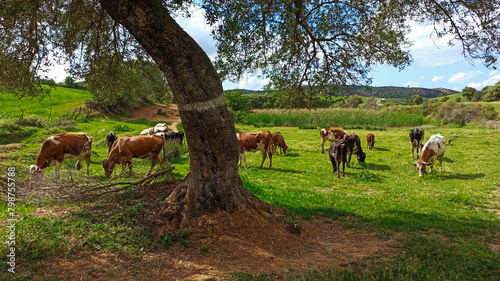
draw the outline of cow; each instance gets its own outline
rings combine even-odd
[[[132,158],[138,158],[142,159],[147,158],[152,158],[151,163],[151,168],[145,175],[149,175],[158,161],[162,166],[162,161],[159,155],[164,145],[164,137],[154,135],[152,136],[146,136],[141,135],[137,136],[120,137],[113,146],[109,153],[108,158],[103,160],[103,167],[107,178],[112,174],[116,164],[122,164],[124,172],[127,163],[130,171],[130,176],[132,176]]]
[[[348,154],[347,167],[350,167],[350,163],[352,154],[356,154],[359,163],[364,163],[366,158],[366,153],[363,152],[361,147],[361,143],[360,139],[358,135],[354,133],[345,136],[345,139],[348,145]]]
[[[112,146],[117,139],[117,137],[115,133],[113,132],[109,132],[106,137],[106,143],[108,147],[108,155],[110,151],[112,147]]]
[[[260,165],[261,169],[266,158],[266,155],[269,156],[269,167],[273,166],[272,165],[272,156],[274,152],[272,147],[273,145],[273,139],[272,135],[270,131],[263,131],[256,133],[251,133],[245,132],[236,134],[238,139],[240,155],[239,153],[239,166],[241,166],[242,160],[245,162],[245,168],[247,168],[246,157],[244,152],[247,151],[251,152],[255,152],[259,149],[262,153],[262,161]]]
[[[409,136],[409,140],[411,145],[412,153],[412,158],[414,158],[414,152],[415,148],[417,152],[417,158],[421,157],[420,156],[420,153],[423,146],[424,136],[424,131],[423,129],[421,130],[417,128],[410,130]]]
[[[322,138],[321,149],[321,153],[324,154],[324,145],[327,140],[331,142],[337,141],[344,138],[344,137],[347,133],[345,131],[337,129],[322,129],[320,132],[321,140]]]
[[[67,132],[69,133],[63,133],[50,137],[43,142],[41,149],[37,157],[34,165],[29,166],[30,175],[34,181],[42,180],[45,169],[51,166],[55,166],[55,178],[59,179],[59,170],[64,159],[73,158],[77,158],[76,167],[80,171],[82,159],[86,161],[86,175],[89,176],[89,168],[91,160],[92,146],[92,138],[85,133]]]
[[[164,141],[177,141],[180,145],[184,145],[183,144],[184,133],[180,131],[174,131],[170,132],[163,132],[157,133],[154,135],[161,136],[166,140]]]
[[[345,177],[345,166],[347,158],[347,153],[349,149],[349,145],[345,139],[340,139],[342,140],[335,141],[330,145],[329,150],[329,157],[333,167],[333,171],[334,175],[336,173],[338,179],[340,176],[340,163],[342,163],[342,176]]]
[[[367,149],[371,151],[373,149],[375,140],[374,139],[374,134],[370,133],[369,133],[366,138],[367,138]]]
[[[165,132],[169,132],[170,130],[170,128],[165,124],[167,123],[159,123],[154,126],[156,127],[145,129],[142,131],[141,131],[140,135],[154,135],[158,133]]]
[[[442,172],[442,162],[446,148],[446,146],[450,144],[453,139],[451,139],[447,144],[445,139],[442,135],[438,134],[436,135],[432,135],[429,140],[425,144],[421,153],[421,156],[419,161],[413,164],[419,172],[419,176],[422,177],[422,173],[426,171],[426,166],[430,166],[429,173],[431,173],[436,159],[439,159],[440,167],[439,171]]]
[[[281,134],[275,133],[272,134],[273,140],[273,150],[276,151],[278,146],[280,147],[280,154],[286,154],[288,147],[285,143],[284,137]]]

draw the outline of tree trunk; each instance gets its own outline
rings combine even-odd
[[[239,151],[233,120],[227,109],[221,81],[209,58],[195,41],[177,24],[162,5],[162,1],[149,0],[99,0],[102,6],[114,20],[125,26],[155,61],[166,76],[178,106],[188,144],[190,157],[190,173],[165,201],[163,212],[175,228],[194,227],[203,227],[204,222],[201,218],[208,214],[223,212],[228,214],[243,213],[261,219],[269,215],[269,207],[243,187],[237,164]]]

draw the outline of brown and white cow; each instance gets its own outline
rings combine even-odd
[[[127,164],[130,170],[130,176],[132,176],[132,158],[138,158],[142,159],[147,158],[152,158],[151,163],[151,168],[145,175],[149,175],[158,161],[161,166],[162,161],[159,156],[164,144],[164,137],[155,135],[151,136],[138,135],[140,136],[120,137],[114,144],[108,156],[108,158],[103,160],[103,167],[105,171],[105,175],[108,177],[112,174],[116,164],[122,164],[124,171]]]
[[[85,133],[78,133],[70,132],[68,133],[62,133],[55,136],[52,136],[45,140],[37,157],[35,164],[30,166],[29,169],[32,180],[37,181],[42,179],[45,169],[51,166],[55,166],[55,178],[59,178],[59,170],[64,159],[73,158],[77,158],[76,167],[79,171],[81,167],[80,161],[85,160],[87,166],[86,175],[89,175],[89,167],[91,160],[92,138]]]
[[[324,154],[324,145],[327,140],[331,142],[337,141],[344,138],[347,133],[345,131],[337,129],[322,129],[320,132],[321,140],[322,138],[321,149],[321,153]]]
[[[361,146],[361,141],[358,135],[354,133],[345,136],[345,139],[348,145],[348,154],[347,167],[350,167],[350,163],[352,155],[352,154],[356,154],[359,163],[364,163],[366,158],[366,153],[363,152]]]
[[[260,165],[261,169],[266,158],[266,155],[269,156],[269,167],[273,166],[272,165],[273,145],[273,139],[272,135],[270,131],[262,131],[257,133],[253,133],[245,132],[236,134],[238,140],[240,152],[239,157],[239,166],[241,166],[242,159],[245,163],[245,168],[247,168],[247,164],[246,160],[245,151],[254,152],[258,150],[262,152],[262,161]]]
[[[285,143],[284,137],[281,134],[275,133],[272,134],[273,140],[273,150],[276,151],[278,146],[280,147],[280,154],[286,154],[288,147]]]
[[[414,158],[414,152],[415,148],[417,152],[417,158],[421,157],[420,156],[420,152],[423,146],[424,137],[425,133],[423,129],[421,130],[417,128],[410,130],[409,136],[409,140],[411,145],[412,153],[412,158]]]
[[[375,140],[374,139],[374,135],[373,133],[369,133],[366,138],[367,138],[367,148],[368,150],[372,150],[373,149]]]
[[[436,159],[439,159],[440,167],[439,171],[442,172],[442,162],[446,148],[453,139],[451,139],[447,144],[445,139],[442,135],[438,134],[430,137],[430,138],[424,146],[422,151],[420,160],[413,164],[419,171],[419,176],[421,177],[423,172],[426,172],[426,166],[430,166],[429,173],[431,173]]]
[[[329,150],[329,157],[333,167],[333,171],[334,175],[336,173],[338,179],[340,176],[340,163],[342,163],[342,176],[345,177],[345,166],[347,158],[347,153],[349,149],[349,146],[346,140],[342,139],[341,140],[335,141],[330,145]]]
[[[142,131],[141,131],[140,135],[154,135],[158,133],[170,132],[170,128],[165,124],[167,123],[159,123],[154,126],[156,127],[146,129]]]

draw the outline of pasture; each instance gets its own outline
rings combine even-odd
[[[254,132],[264,130],[282,134],[289,148],[285,155],[274,154],[271,169],[267,159],[262,169],[258,168],[261,160],[261,153],[246,153],[248,168],[240,167],[239,171],[245,186],[261,199],[288,213],[288,220],[302,228],[304,238],[318,220],[324,225],[340,225],[358,238],[369,232],[376,240],[389,244],[389,250],[343,263],[336,263],[318,268],[313,264],[304,264],[297,267],[287,267],[263,273],[244,266],[235,266],[240,260],[234,256],[223,256],[224,251],[203,240],[189,241],[190,230],[161,237],[156,236],[150,220],[155,209],[164,198],[155,193],[155,187],[131,187],[125,191],[84,198],[69,198],[65,192],[106,181],[101,161],[108,152],[103,140],[108,131],[114,131],[120,135],[134,134],[151,125],[147,120],[131,121],[122,116],[76,123],[71,130],[87,132],[94,137],[93,155],[89,179],[74,169],[74,160],[65,160],[61,169],[61,182],[52,184],[53,167],[46,172],[46,186],[32,187],[26,184],[27,176],[24,168],[34,162],[41,144],[48,136],[66,130],[62,128],[38,129],[25,137],[0,146],[2,172],[13,165],[18,172],[19,188],[17,210],[20,221],[17,225],[17,265],[20,272],[13,277],[19,279],[41,280],[45,277],[57,279],[61,277],[53,273],[63,269],[76,274],[63,264],[83,264],[78,272],[89,279],[96,278],[134,276],[139,279],[150,277],[156,271],[171,274],[182,270],[171,265],[164,255],[179,255],[192,262],[199,261],[211,265],[213,274],[203,275],[209,280],[482,280],[497,280],[500,273],[500,153],[498,147],[500,132],[483,128],[480,124],[460,128],[425,126],[425,140],[437,133],[456,140],[446,149],[442,173],[436,166],[433,173],[420,178],[412,163],[408,132],[413,126],[387,127],[376,130],[345,129],[360,135],[363,151],[367,153],[366,164],[360,164],[354,155],[344,178],[335,178],[327,153],[321,154],[319,129],[300,129],[296,126],[272,127],[236,124],[237,131]],[[175,167],[175,171],[156,181],[183,179],[189,171],[188,153],[184,153],[179,159],[167,165]],[[134,161],[134,177],[125,176],[112,181],[138,181],[149,168],[149,160]],[[6,194],[2,193],[0,218],[3,222],[8,218]],[[96,259],[113,266],[95,271],[87,261]],[[375,134],[375,148],[371,151],[366,150],[366,135],[371,132]],[[10,278],[3,262],[0,266],[0,278]],[[4,242],[8,234],[6,224],[2,223],[1,237]],[[2,244],[1,256],[5,258],[9,250]],[[263,264],[272,264],[274,260],[262,259]],[[363,240],[351,240],[363,247]],[[223,264],[217,262],[223,257],[227,259]]]

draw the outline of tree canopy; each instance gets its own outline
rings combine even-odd
[[[200,1],[182,0],[161,1],[172,15],[186,14],[191,5],[201,6],[206,12],[207,21],[214,26],[214,37],[217,41],[218,54],[214,63],[223,79],[237,80],[247,72],[257,73],[270,78],[269,87],[286,96],[285,101],[298,106],[308,106],[299,101],[313,93],[333,94],[340,85],[369,84],[371,67],[380,64],[388,64],[402,69],[412,61],[407,48],[412,44],[404,36],[410,31],[409,22],[433,24],[435,35],[439,37],[450,36],[450,44],[462,44],[464,58],[470,61],[478,59],[488,66],[495,67],[500,50],[499,41],[499,17],[500,5],[498,1],[388,0],[329,1],[321,0],[270,1],[254,0],[232,1],[208,0]],[[91,77],[93,82],[111,89],[118,87],[119,65],[123,60],[151,59],[127,29],[110,18],[97,0],[68,0],[64,1],[48,0],[5,0],[0,10],[0,36],[5,39],[0,42],[0,91],[13,92],[21,97],[47,94],[39,82],[41,70],[50,68],[51,58],[69,61],[74,77]]]

